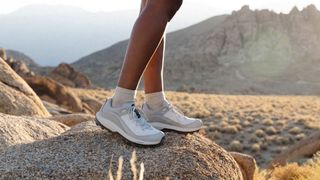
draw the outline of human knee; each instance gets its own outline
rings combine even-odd
[[[167,17],[168,21],[169,21],[173,18],[176,13],[180,8],[183,2],[183,0],[148,0],[148,3],[153,6],[157,6],[159,8],[164,12]]]
[[[170,5],[168,17],[168,21],[169,21],[173,18],[176,13],[180,8],[182,4],[183,0],[167,0],[171,3]]]

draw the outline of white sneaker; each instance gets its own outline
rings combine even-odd
[[[183,132],[191,132],[199,130],[203,124],[202,120],[193,118],[190,118],[185,116],[181,113],[174,109],[172,105],[170,103],[166,102],[164,103],[166,103],[163,108],[159,111],[153,112],[145,102],[142,106],[142,110],[147,117],[149,123],[154,127],[160,130],[164,129],[168,129]]]
[[[125,138],[130,141],[138,144],[145,145],[155,145],[160,143],[164,136],[163,132],[154,128],[147,122],[145,117],[142,112],[135,107],[133,102],[125,104],[118,108],[112,108],[112,99],[109,99],[102,107],[98,113],[97,111],[96,118],[96,124],[108,129],[113,132],[117,132]]]

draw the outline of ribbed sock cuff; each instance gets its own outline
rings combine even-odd
[[[163,107],[163,105],[166,100],[164,91],[160,91],[162,92],[150,93],[145,95],[145,102],[151,109],[156,110],[157,110]]]
[[[137,91],[135,90],[126,89],[121,87],[116,87],[113,97],[112,96],[113,101],[112,106],[115,107],[119,107],[124,104],[128,102],[134,102],[136,97]]]
[[[132,95],[135,99],[137,92],[136,90],[132,90],[124,88],[117,86],[115,90],[115,94],[123,94]]]
[[[150,102],[157,100],[165,100],[165,95],[164,91],[161,91],[159,92],[146,94],[145,97],[145,101]]]

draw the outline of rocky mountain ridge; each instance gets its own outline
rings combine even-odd
[[[26,64],[29,68],[33,69],[39,67],[39,66],[35,61],[25,54],[21,52],[14,50],[5,50],[6,54],[7,57],[10,58],[14,59],[18,59]]]
[[[251,10],[247,5],[238,11],[234,11],[231,15],[217,16],[185,29],[168,34],[164,74],[166,90],[194,90],[200,92],[207,92],[231,94],[319,94],[320,82],[317,78],[320,74],[319,68],[320,62],[320,47],[319,43],[320,35],[320,13],[313,4],[300,11],[295,7],[289,14],[276,13],[268,10]],[[128,41],[123,41],[105,49],[84,57],[72,64],[77,69],[89,76],[93,83],[98,86],[110,88],[114,87],[119,74]]]

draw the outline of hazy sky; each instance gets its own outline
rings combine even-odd
[[[52,4],[57,5],[57,4],[77,6],[90,11],[112,11],[128,9],[135,9],[139,8],[139,0],[0,0],[0,13],[8,13],[13,11],[21,7],[32,4]],[[212,8],[218,9],[222,11],[227,13],[232,10],[236,10],[245,4],[249,4],[251,8],[256,9],[261,9],[265,8],[272,9],[278,12],[287,12],[294,6],[298,6],[300,9],[305,6],[312,3],[316,5],[319,10],[320,6],[320,0],[184,0],[184,6],[188,6],[191,7],[197,4],[199,4],[204,7],[209,6]]]

